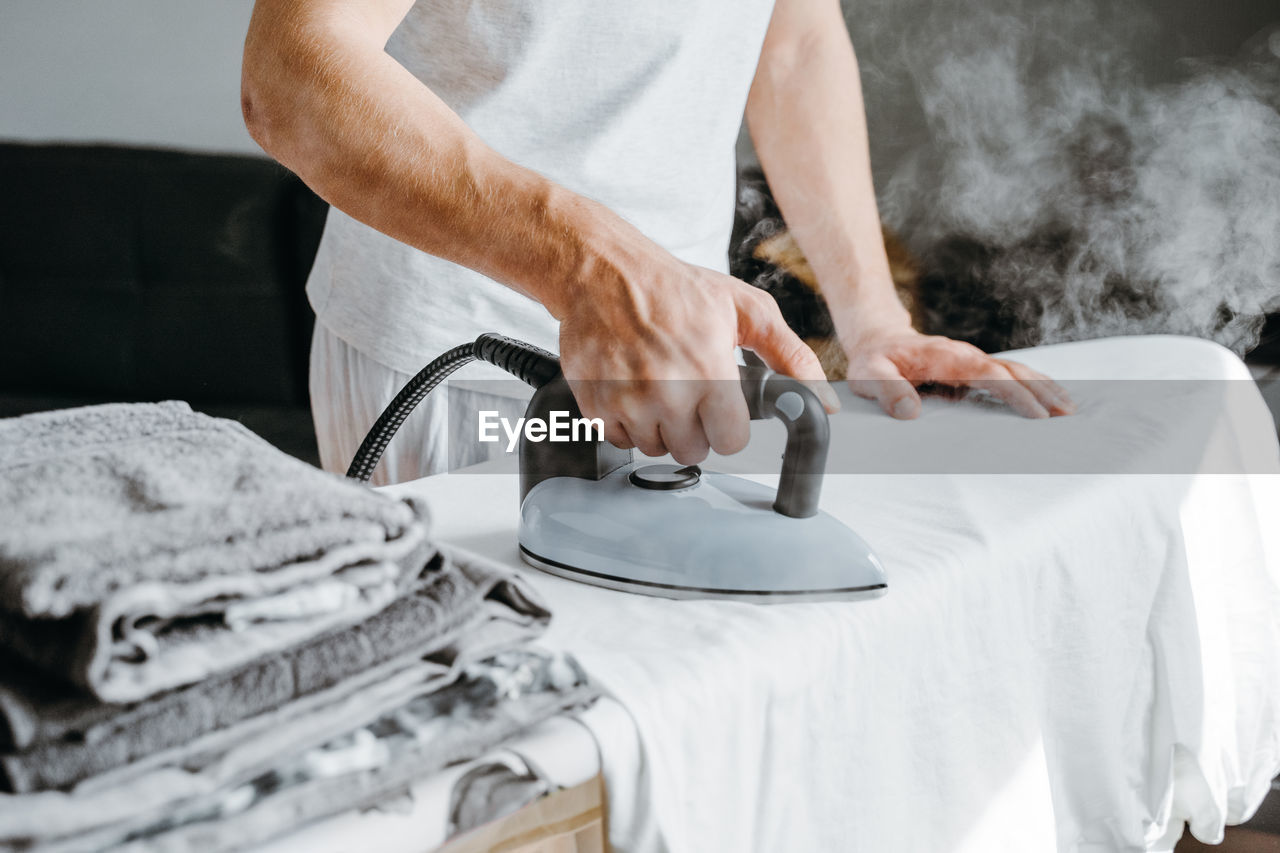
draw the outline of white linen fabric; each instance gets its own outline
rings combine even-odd
[[[387,45],[388,52],[446,103],[494,150],[574,191],[603,203],[682,260],[725,271],[736,189],[735,144],[773,0],[422,0],[413,6]],[[330,213],[306,291],[321,323],[360,352],[409,375],[450,346],[494,329],[557,352],[557,323],[540,304],[470,270],[410,248],[334,209]]]
[[[1241,474],[830,474],[821,505],[867,538],[888,568],[888,596],[868,602],[763,606],[724,602],[677,602],[608,591],[527,572],[556,614],[545,642],[571,651],[629,712],[630,721],[594,722],[606,772],[613,844],[623,851],[1107,851],[1170,851],[1187,820],[1198,839],[1211,842],[1254,811],[1280,766],[1280,529],[1280,470],[1273,424],[1255,388],[1241,411],[1217,425],[1215,453],[1237,453]],[[1091,442],[1125,448],[1179,443],[1183,420],[1114,418],[1124,400],[1092,397],[1088,378],[1177,378],[1248,382],[1248,372],[1230,352],[1204,341],[1160,337],[1104,340],[1023,350],[1016,358],[1076,389],[1081,412],[1071,418],[1031,422],[1001,410],[928,399],[918,421],[896,423],[849,395],[832,423],[835,442],[873,442],[892,455],[949,442],[958,455],[991,441],[1033,449],[1055,430],[1090,429]],[[516,478],[460,472],[396,487],[430,500],[442,539],[516,565]],[[763,437],[747,451],[774,455],[778,448]],[[736,457],[710,465],[731,470]]]

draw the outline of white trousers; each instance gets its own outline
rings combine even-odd
[[[323,469],[344,474],[364,438],[381,413],[412,376],[386,366],[359,351],[317,321],[311,346],[309,380],[311,407]],[[392,439],[370,481],[376,486],[398,483],[483,462],[505,453],[505,443],[481,443],[476,440],[478,412],[482,409],[499,411],[506,418],[522,416],[527,401],[514,395],[493,393],[485,388],[464,388],[455,383],[438,387],[416,406]]]

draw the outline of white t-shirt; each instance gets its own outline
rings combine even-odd
[[[492,149],[570,189],[604,204],[684,261],[724,271],[733,218],[736,180],[735,142],[774,0],[418,0],[390,40],[386,50],[454,110]],[[411,248],[332,209],[306,290],[320,322],[363,354],[403,373],[414,373],[442,351],[487,331],[500,332],[558,352],[557,323],[540,304],[475,272]]]

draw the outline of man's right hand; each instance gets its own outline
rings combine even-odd
[[[744,448],[749,438],[748,410],[740,387],[735,348],[739,346],[755,351],[771,369],[808,382],[831,413],[840,406],[813,351],[786,325],[775,301],[766,293],[726,274],[681,262],[668,254],[643,266],[640,274],[622,274],[613,266],[595,278],[562,313],[560,333],[561,364],[584,416],[604,419],[606,439],[623,448],[634,447],[650,457],[670,453],[682,465],[702,462],[711,449],[726,456]]]

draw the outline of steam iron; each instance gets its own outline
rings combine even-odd
[[[874,552],[857,534],[818,507],[829,437],[827,414],[815,395],[799,381],[760,368],[743,366],[741,380],[752,419],[776,417],[786,425],[787,439],[777,491],[736,476],[639,458],[604,441],[534,442],[522,437],[520,446],[521,514],[518,539],[521,557],[530,565],[554,575],[615,590],[679,599],[723,599],[768,603],[851,600],[882,596],[887,590],[886,574]],[[536,391],[529,404],[525,418],[549,418],[552,411],[581,416],[566,381],[559,375]]]
[[[525,431],[519,445],[521,503],[518,542],[523,561],[550,574],[610,589],[677,599],[723,599],[765,603],[849,600],[877,597],[887,592],[886,576],[878,558],[858,535],[818,507],[829,440],[829,424],[823,405],[804,384],[755,365],[741,367],[741,382],[751,419],[778,418],[786,425],[787,439],[777,491],[739,477],[635,457],[599,438],[582,437],[567,441],[531,441]],[[347,477],[367,482],[394,433],[420,401],[455,369],[477,359],[496,365],[535,387],[525,418],[551,422],[553,413],[573,420],[582,416],[554,354],[502,336],[486,334],[441,355],[409,381],[372,426],[348,469]]]

